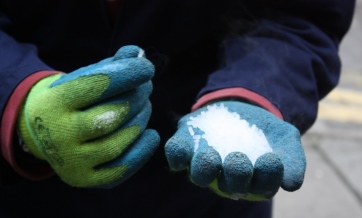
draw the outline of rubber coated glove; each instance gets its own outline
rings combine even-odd
[[[197,185],[210,188],[219,195],[233,199],[244,199],[252,201],[259,201],[269,199],[276,194],[280,186],[287,191],[293,191],[299,189],[303,182],[306,165],[304,151],[301,144],[299,131],[293,126],[281,120],[269,112],[259,107],[236,101],[220,101],[201,108],[183,117],[178,124],[178,131],[166,142],[165,151],[170,168],[176,171],[188,169],[190,180]]]
[[[154,74],[154,66],[143,55],[143,50],[136,46],[124,46],[114,56],[98,63],[81,68],[69,74],[58,74],[44,78],[34,85],[28,94],[18,117],[18,127],[20,135],[33,155],[48,162],[63,181],[72,186],[81,187],[112,187],[127,179],[147,162],[156,149],[159,143],[159,136],[155,130],[145,130],[151,113],[151,105],[149,101],[149,96],[152,90],[151,78]]]

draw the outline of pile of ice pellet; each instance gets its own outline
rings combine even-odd
[[[191,117],[187,123],[189,127],[189,132],[192,136],[195,144],[194,151],[198,150],[199,144],[199,140],[202,138],[206,140],[209,146],[211,146],[217,151],[218,151],[223,161],[229,153],[237,151],[246,154],[254,165],[257,158],[268,152],[273,152],[263,132],[255,125],[250,125],[247,121],[240,118],[239,114],[233,112],[229,112],[227,107],[222,104],[218,105],[215,104],[211,106],[207,106],[207,110],[202,112],[197,116]]]

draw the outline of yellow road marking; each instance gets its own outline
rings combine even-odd
[[[362,106],[362,92],[348,89],[337,88],[331,92],[327,97],[325,100],[328,101],[344,104],[349,104],[358,106]]]
[[[348,84],[352,84],[359,85],[359,87],[362,83],[362,73],[357,70],[351,69],[343,69],[341,74],[340,83]]]
[[[336,88],[324,99],[319,103],[318,119],[323,119],[335,121],[340,122],[345,122],[362,123],[362,92],[346,89]]]

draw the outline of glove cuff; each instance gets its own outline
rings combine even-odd
[[[36,157],[43,160],[41,152],[38,149],[38,147],[34,142],[31,132],[30,132],[26,122],[24,111],[24,104],[23,104],[20,109],[18,116],[17,123],[17,128],[19,136],[24,143],[25,146],[29,149],[30,153],[34,155]]]
[[[33,96],[33,95],[37,96],[37,90],[41,89],[45,87],[47,88],[49,85],[59,78],[61,74],[57,73],[59,74],[52,75],[48,75],[50,76],[43,78],[33,85],[26,98],[24,99],[22,104],[18,113],[17,124],[17,129],[19,133],[19,135],[24,142],[25,145],[30,151],[34,156],[42,160],[45,160],[39,146],[35,143],[40,140],[36,138],[38,137],[31,131],[34,127],[30,126],[28,122],[30,121],[26,111],[32,108],[27,104],[27,100]],[[35,127],[40,128],[40,126]]]
[[[208,93],[204,95],[199,99],[197,101],[192,107],[192,111],[194,111],[203,106],[211,102],[215,101],[224,100],[228,98],[237,98],[242,100],[243,101],[248,101],[251,103],[261,107],[267,110],[272,113],[279,118],[283,120],[283,116],[282,114],[277,107],[272,104],[269,100],[262,96],[256,93],[251,91],[244,88],[226,88],[228,89],[223,89]]]
[[[4,111],[1,122],[1,140],[1,148],[2,154],[6,160],[12,167],[16,173],[28,179],[35,180],[39,180],[47,178],[54,174],[52,168],[46,163],[41,162],[40,164],[36,164],[22,163],[22,160],[19,160],[14,153],[14,146],[19,146],[14,140],[16,122],[19,111],[22,104],[27,94],[33,85],[43,78],[55,74],[60,73],[56,71],[40,71],[29,76],[22,81],[16,88],[10,97]]]

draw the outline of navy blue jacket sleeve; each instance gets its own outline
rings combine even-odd
[[[37,50],[35,46],[30,44],[23,43],[19,43],[16,41],[3,31],[11,22],[0,12],[0,78],[0,114],[2,115],[7,102],[13,91],[20,82],[29,75],[35,72],[43,70],[51,70],[51,68],[41,61],[37,56]]]
[[[199,97],[209,92],[230,87],[242,87],[264,96],[280,110],[285,120],[294,125],[303,133],[315,122],[318,105],[318,101],[324,97],[331,89],[337,85],[341,68],[340,59],[338,55],[338,46],[350,25],[355,4],[355,0],[322,0],[316,1],[297,0],[293,1],[275,1],[269,4],[264,2],[265,8],[259,7],[249,8],[255,18],[256,26],[243,35],[230,37],[223,42],[223,55],[222,67],[211,74],[205,87],[199,94]]]

